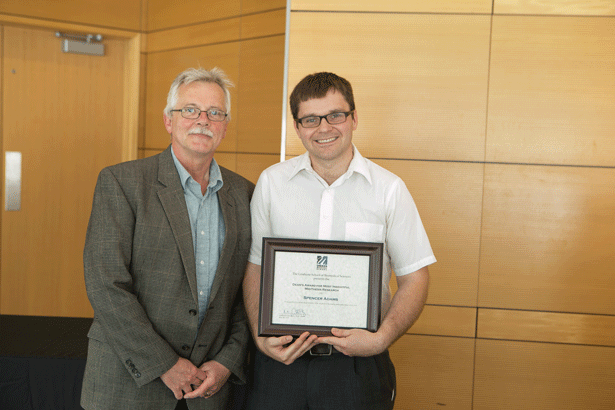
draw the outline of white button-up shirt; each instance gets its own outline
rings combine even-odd
[[[415,204],[403,180],[380,166],[364,158],[354,146],[354,155],[347,172],[329,186],[312,168],[308,153],[271,166],[262,173],[257,183],[251,203],[252,229],[252,244],[249,261],[261,266],[262,237],[274,237],[371,242],[384,243],[383,259],[382,314],[386,314],[391,298],[390,281],[392,270],[399,276],[409,274],[436,261]]]

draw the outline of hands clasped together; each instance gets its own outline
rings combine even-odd
[[[200,397],[209,398],[219,391],[230,376],[230,371],[223,365],[215,361],[209,361],[198,367],[193,364],[187,359],[180,358],[176,364],[164,374],[160,377],[166,386],[174,393],[175,398],[179,400],[183,398],[190,399]]]
[[[332,336],[323,336],[311,335],[306,331],[293,341],[293,337],[289,335],[278,337],[256,337],[256,344],[261,351],[268,356],[280,362],[288,365],[307,352],[314,346],[320,344],[330,344],[338,351],[348,356],[372,356],[383,352],[387,347],[378,333],[374,333],[361,329],[344,329],[332,328]]]

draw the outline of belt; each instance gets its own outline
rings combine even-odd
[[[311,356],[313,357],[324,356],[330,356],[333,354],[338,354],[342,353],[329,344],[319,344],[314,346],[304,355],[308,358]]]

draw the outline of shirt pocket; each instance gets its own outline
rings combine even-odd
[[[346,225],[345,240],[348,241],[375,242],[383,242],[384,238],[384,225],[378,224],[359,222],[347,222]]]

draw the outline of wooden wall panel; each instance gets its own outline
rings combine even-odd
[[[281,8],[286,8],[286,0],[241,0],[241,10],[244,15],[248,14],[255,13]]]
[[[491,13],[492,5],[492,0],[435,0],[431,1],[417,0],[389,0],[382,2],[376,2],[369,0],[339,0],[335,1],[325,0],[292,0],[291,6],[291,10],[346,11],[356,11],[365,12],[369,11],[380,12],[395,12],[448,13]]]
[[[142,104],[145,100],[144,85],[144,80],[142,76],[145,72],[144,62],[141,52],[143,35],[137,34],[126,41],[126,45],[123,58],[123,83],[124,85],[122,106],[123,112],[122,137],[122,161],[133,160],[137,158],[140,139],[139,133],[144,131],[144,124],[142,120],[143,108]]]
[[[171,28],[196,24],[239,16],[241,13],[241,0],[210,0],[206,1],[198,0],[184,0],[180,2],[170,2],[166,0],[148,0],[148,12],[147,31],[156,31]]]
[[[509,410],[530,409],[553,410],[612,410],[615,406],[615,348],[603,347],[484,340],[477,339],[476,344],[476,362],[473,410]]]
[[[435,255],[438,262],[430,266],[430,287],[427,303],[464,306],[476,306],[477,296],[483,176],[483,165],[470,163],[415,161],[375,160],[375,162],[402,178],[416,203]],[[362,153],[362,145],[357,146]]]
[[[407,334],[413,334],[439,336],[470,337],[472,338],[476,336],[477,308],[446,306],[426,304],[421,314],[418,319],[407,332]],[[390,281],[390,285],[393,295],[397,290],[397,283],[394,275]],[[430,277],[432,273],[430,268]]]
[[[615,264],[615,174],[615,168],[588,168],[486,164],[480,272],[479,279],[479,307],[490,307],[569,312],[615,314],[615,279],[613,268]]]
[[[201,66],[208,69],[217,66],[223,69],[236,85],[239,77],[239,50],[241,45],[237,42],[206,46],[148,54],[147,80],[146,123],[146,149],[165,149],[171,141],[169,135],[164,127],[163,118],[163,110],[166,105],[167,95],[172,82],[179,73],[188,68]],[[237,139],[236,124],[237,109],[236,105],[237,99],[237,88],[231,88],[231,112],[232,118],[227,130],[226,137],[219,146],[218,151],[232,152],[236,150]]]
[[[359,125],[354,137],[363,154],[370,157],[482,161],[484,157],[490,22],[490,16],[478,16],[342,13],[306,13],[292,13],[291,26],[289,68],[289,92],[304,75],[318,71],[332,71],[348,79],[353,85]],[[287,149],[290,156],[303,152],[303,146],[295,136],[290,120],[287,129]]]
[[[610,346],[615,347],[615,316],[611,316],[524,311],[492,309],[478,309],[478,326],[477,337],[481,338],[530,341],[564,343],[589,345]]]
[[[147,77],[147,54],[140,52],[140,61],[139,94],[139,116],[138,139],[138,148],[139,150],[145,147],[145,136],[146,112],[147,90],[147,85],[146,81]],[[141,42],[145,43],[146,41]]]
[[[249,154],[237,153],[237,161],[236,172],[256,184],[257,181],[262,171],[274,164],[279,162],[280,158],[279,154],[272,154],[268,155],[258,154]]]
[[[147,53],[177,49],[183,49],[205,45],[234,41],[239,41],[241,34],[241,17],[233,18],[208,22],[161,31],[148,34]]]
[[[559,1],[531,0],[494,0],[494,13],[499,14],[563,15],[575,15],[573,16],[586,15],[615,16],[615,3],[611,0],[581,0]]]
[[[235,172],[237,171],[237,154],[235,153],[222,152],[216,151],[215,158],[216,162],[221,166]]]
[[[286,15],[286,9],[281,9],[254,15],[242,16],[241,19],[241,36],[243,40],[248,39],[274,35],[285,35]]]
[[[486,155],[487,161],[615,166],[615,160],[615,73],[615,24],[611,18],[595,18],[494,16],[493,21],[493,34],[490,71],[489,112]]]
[[[430,267],[431,285],[428,303],[416,324],[391,349],[398,371],[398,409],[464,408],[469,409],[615,409],[614,357],[615,299],[615,191],[615,75],[615,25],[613,21],[615,2],[594,0],[548,2],[539,0],[494,0],[495,15],[491,15],[492,1],[389,1],[381,3],[357,1],[292,0],[291,5],[288,92],[306,75],[318,71],[333,71],[351,80],[355,91],[359,122],[354,141],[362,153],[403,178],[417,203],[438,261]],[[289,120],[285,129],[287,158],[305,151]],[[459,354],[468,360],[459,365]]]
[[[397,383],[397,394],[395,406],[395,410],[424,409],[472,410],[472,379],[474,360],[474,339],[409,335],[404,335],[390,349],[391,358],[396,367]]]
[[[60,1],[38,0],[8,1],[0,1],[0,13],[4,13],[19,16],[98,26],[118,28],[137,31],[141,29],[141,0],[66,0]]]
[[[284,61],[284,36],[275,36],[241,42],[239,82],[237,90],[238,95],[237,132],[237,148],[239,152],[278,154],[281,149],[281,121],[283,106],[283,88],[284,68],[283,64],[271,64],[272,61]]]
[[[445,336],[467,337],[472,338],[476,336],[476,325],[477,317],[476,308],[469,308],[446,306],[426,305],[419,318],[409,330],[408,334],[415,334]]]

